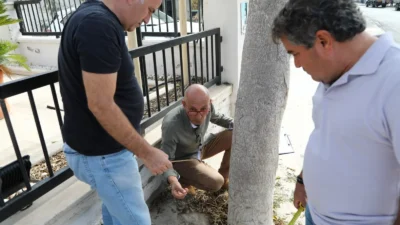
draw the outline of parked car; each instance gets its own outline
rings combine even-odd
[[[170,32],[170,33],[175,31],[174,26],[174,19],[170,16],[159,10],[156,10],[152,15],[148,24],[142,23],[141,28],[141,32]],[[53,18],[49,26],[47,27],[46,32],[62,32],[64,25],[75,10],[76,8],[72,7],[67,9],[59,11],[56,14]],[[193,30],[191,31],[190,21],[187,21],[187,33],[195,33],[199,32],[199,22],[192,22],[192,26]],[[180,32],[180,26],[178,22],[177,27],[177,32]]]
[[[394,0],[394,4],[395,10],[400,11],[400,0]]]
[[[375,8],[376,7],[380,6],[384,8],[384,6],[385,8],[388,2],[385,0],[367,0],[366,3],[366,7],[367,7],[371,6]]]

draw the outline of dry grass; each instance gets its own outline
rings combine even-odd
[[[44,179],[50,176],[45,161],[43,161],[38,164],[32,167],[30,172],[31,180],[36,182]],[[62,151],[50,157],[50,163],[54,172],[55,172],[67,166],[67,164],[64,153]]]
[[[209,225],[227,225],[228,203],[229,195],[227,190],[221,190],[217,192],[208,192],[201,190],[197,189],[195,196],[188,195],[182,200],[175,200],[172,195],[170,188],[167,188],[153,203],[152,207],[157,207],[163,203],[163,202],[171,200],[176,202],[177,208],[177,214],[195,213],[199,213],[206,214],[209,218]],[[273,221],[275,225],[286,225],[283,219],[276,216],[274,211],[274,216]]]
[[[227,224],[228,202],[228,192],[225,190],[221,190],[217,192],[208,192],[200,190],[197,190],[195,196],[189,196],[186,200],[177,202],[178,207],[177,208],[180,213],[187,213],[196,212],[205,214],[209,216],[210,225],[223,225]]]
[[[177,213],[180,214],[195,213],[199,213],[206,214],[209,218],[209,225],[227,225],[228,200],[228,192],[225,190],[221,190],[217,192],[207,192],[202,190],[196,189],[196,195],[188,195],[182,200],[178,200],[174,199],[171,193],[171,189],[167,188],[153,203],[152,207],[158,207],[163,203],[167,201],[175,201],[177,208]]]

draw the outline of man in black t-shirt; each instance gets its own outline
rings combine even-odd
[[[154,174],[161,174],[171,167],[171,163],[168,159],[168,155],[150,145],[140,136],[139,131],[144,108],[143,95],[134,74],[133,63],[126,46],[124,31],[133,31],[143,22],[147,23],[151,15],[161,4],[161,0],[88,0],[79,7],[66,23],[61,40],[58,59],[59,65],[60,87],[65,113],[62,131],[65,142],[63,149],[68,163],[77,178],[86,183],[96,190],[103,203],[102,209],[104,225],[118,224],[129,225],[151,225],[149,211],[144,199],[141,181],[137,163],[132,153],[142,160],[147,168]]]

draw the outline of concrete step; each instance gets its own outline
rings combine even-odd
[[[89,186],[81,182],[74,177],[72,177],[34,202],[32,206],[25,210],[19,212],[1,223],[4,225],[24,225],[28,224],[33,225],[40,225],[57,224],[53,222],[56,218],[62,219],[68,213],[64,213],[72,210],[72,205],[77,213],[78,211],[85,209],[81,204],[82,200],[92,199],[87,197],[92,194]],[[66,223],[57,223],[61,225]]]
[[[101,202],[96,193],[90,189],[90,186],[78,180],[74,177],[72,177],[34,202],[33,205],[24,211],[19,212],[1,223],[1,225],[91,225],[99,225],[101,220]],[[144,194],[147,202],[151,203],[154,198],[166,187],[161,176],[153,176],[138,158],[139,167],[142,180]],[[220,108],[229,105],[229,97],[232,92],[232,87],[229,85],[222,85],[220,86],[214,86],[210,88],[210,93],[215,104]],[[161,137],[161,124],[160,120],[152,129],[147,131],[144,137],[150,144],[156,146],[160,143]]]

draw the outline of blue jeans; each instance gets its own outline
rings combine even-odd
[[[148,207],[145,202],[142,187],[141,177],[138,168],[137,162],[133,154],[127,150],[123,150],[113,154],[98,156],[86,156],[79,153],[66,144],[64,144],[63,149],[69,166],[77,178],[91,186],[91,188],[97,191],[99,197],[102,201],[102,213],[104,225],[151,225],[151,221]]]
[[[306,221],[305,225],[315,225],[312,219],[309,208],[310,207],[306,206],[305,215]]]

